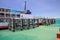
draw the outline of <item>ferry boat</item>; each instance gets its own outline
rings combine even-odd
[[[8,8],[0,8],[0,29],[3,29],[8,28],[9,21],[10,19],[8,18],[17,18],[15,17],[20,18],[20,13],[19,15],[20,11],[12,10]]]
[[[14,19],[19,18],[20,20],[21,16],[21,13],[24,17],[25,16],[24,11],[19,11],[13,10],[6,8],[0,8],[0,29],[7,28],[8,28],[8,25],[10,18],[16,18]],[[31,11],[27,10],[29,13],[29,15],[27,12],[26,15],[29,16],[30,13],[30,12]],[[10,20],[10,22],[11,22],[11,21]],[[28,15],[27,15],[27,14],[28,14]]]

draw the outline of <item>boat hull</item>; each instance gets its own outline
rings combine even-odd
[[[0,24],[0,29],[3,29],[8,28],[8,23],[7,22],[3,22],[1,23]]]

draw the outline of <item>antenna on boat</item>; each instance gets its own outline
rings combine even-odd
[[[25,0],[25,4],[24,9],[26,12],[26,0]]]
[[[26,10],[26,2],[27,4],[26,0],[25,0],[24,11],[25,14],[31,14],[30,10]]]

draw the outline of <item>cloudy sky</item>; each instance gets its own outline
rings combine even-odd
[[[25,1],[27,1],[27,9],[31,10],[32,14],[33,15],[46,17],[55,17],[60,18],[60,0],[27,0]],[[24,2],[25,0],[6,0],[0,0],[0,8],[10,8],[16,10],[24,10]]]

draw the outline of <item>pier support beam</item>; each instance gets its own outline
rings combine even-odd
[[[8,29],[11,30],[12,24],[12,19],[10,18],[9,20]]]
[[[23,19],[21,19],[21,30],[23,30]]]
[[[33,28],[35,28],[35,19],[32,19]]]
[[[31,28],[30,27],[30,19],[27,19],[27,29]]]
[[[12,30],[14,33],[16,25],[15,23],[15,19],[13,17],[12,21],[13,21],[12,26]]]
[[[37,19],[37,27],[39,27],[39,19]]]

